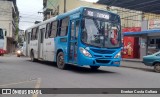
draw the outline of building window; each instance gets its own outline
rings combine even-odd
[[[155,39],[151,39],[150,42],[150,44],[154,44],[155,42],[154,43]]]

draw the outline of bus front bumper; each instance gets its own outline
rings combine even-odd
[[[78,65],[83,66],[88,66],[86,65],[91,66],[114,66],[119,67],[120,65],[121,58],[113,58],[109,59],[105,58],[94,58],[84,57],[84,58],[79,60]]]

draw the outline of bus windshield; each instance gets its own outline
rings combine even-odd
[[[3,32],[2,28],[1,30],[0,28],[0,39],[4,39]]]
[[[111,48],[120,47],[121,39],[121,30],[120,25],[119,23],[109,22],[111,21],[106,21],[94,18],[84,18],[83,25],[82,30],[81,39],[84,44],[97,47],[106,48]]]

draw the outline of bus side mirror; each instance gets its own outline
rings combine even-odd
[[[7,31],[5,31],[5,36],[7,36]]]

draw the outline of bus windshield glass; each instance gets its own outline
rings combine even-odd
[[[83,19],[83,25],[82,30],[81,39],[84,44],[97,47],[106,48],[116,48],[121,46],[121,34],[120,36],[121,32],[120,23],[116,22],[112,22],[107,20],[92,18],[87,18],[87,17]]]
[[[3,32],[2,28],[1,30],[0,28],[0,39],[4,39]]]

